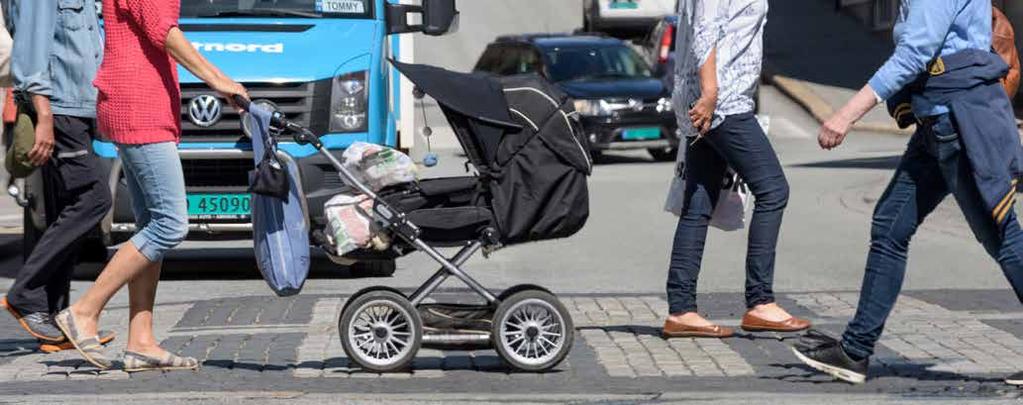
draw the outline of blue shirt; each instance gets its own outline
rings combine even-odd
[[[893,31],[896,48],[894,54],[874,75],[869,84],[881,99],[886,100],[918,78],[920,74],[928,71],[928,65],[938,57],[952,54],[967,49],[992,50],[992,6],[990,0],[902,0],[899,17]],[[919,118],[949,113],[948,106],[929,104],[925,102],[914,102],[913,111]]]
[[[53,114],[89,118],[94,118],[96,114],[97,89],[92,85],[102,58],[102,39],[94,0],[15,0],[10,11],[14,34],[14,45],[12,53],[12,72],[16,89],[33,94],[49,96]]]

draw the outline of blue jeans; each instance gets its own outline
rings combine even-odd
[[[685,172],[688,181],[685,193],[686,204],[676,231],[667,284],[667,295],[669,303],[669,313],[674,314],[697,311],[696,290],[709,223],[719,197],[727,167],[731,166],[747,183],[756,200],[754,212],[749,225],[749,238],[747,252],[746,302],[748,307],[774,302],[773,281],[777,241],[784,213],[789,197],[789,186],[776,154],[754,115],[749,113],[726,117],[723,123],[695,144],[688,147]]]
[[[136,219],[137,233],[129,240],[149,261],[156,262],[162,260],[166,252],[180,244],[188,234],[188,223],[187,202],[182,167],[176,144],[172,142],[138,145],[118,145],[119,153],[123,163],[123,169],[132,201],[133,211]]]
[[[843,346],[846,352],[856,357],[866,358],[871,355],[900,292],[906,270],[907,257],[910,240],[921,223],[950,193],[954,196],[974,234],[991,256],[997,260],[1019,298],[1023,301],[1023,233],[1012,209],[1004,225],[998,226],[985,208],[975,184],[969,162],[951,115],[945,114],[924,125],[919,126],[887,190],[879,201],[874,214],[871,235],[871,246],[857,311],[843,336]]]

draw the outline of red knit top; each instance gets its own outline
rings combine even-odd
[[[180,122],[181,100],[176,64],[164,48],[169,31],[178,24],[181,0],[103,0],[105,32],[105,54],[94,84],[98,89],[97,115],[100,133],[115,143],[134,145],[175,141],[180,139]]]

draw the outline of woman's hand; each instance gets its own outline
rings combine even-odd
[[[226,77],[222,77],[210,83],[211,88],[225,98],[231,106],[240,111],[243,110],[237,104],[234,98],[235,95],[241,96],[247,100],[250,98],[245,87],[238,83]]]
[[[710,129],[713,119],[713,115],[716,108],[717,99],[716,95],[706,95],[701,97],[688,112],[690,120],[695,128],[702,134],[707,133]]]

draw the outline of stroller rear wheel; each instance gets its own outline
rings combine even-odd
[[[406,297],[396,291],[383,288],[378,288],[366,291],[355,296],[343,309],[339,323],[339,333],[344,351],[351,361],[367,371],[376,372],[391,372],[406,369],[414,358],[421,346],[422,334],[422,322],[419,314]]]
[[[500,357],[516,369],[536,372],[550,370],[566,358],[570,351],[574,338],[574,326],[569,314],[557,297],[546,291],[535,289],[526,289],[515,293],[502,300],[495,314],[492,333],[493,344]]]

